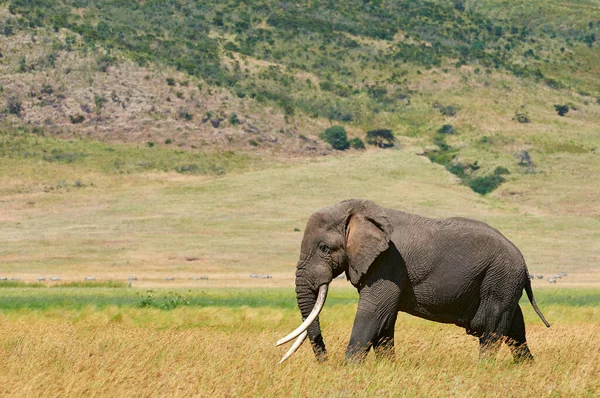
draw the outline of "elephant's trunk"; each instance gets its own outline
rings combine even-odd
[[[297,271],[296,280],[296,289],[298,305],[301,311],[303,320],[302,324],[294,331],[278,341],[276,345],[283,344],[297,337],[298,338],[292,347],[283,358],[280,363],[288,359],[302,343],[308,334],[316,357],[320,361],[326,360],[326,351],[324,342],[321,334],[318,316],[324,305],[326,299],[328,288],[328,284],[321,284],[317,292],[313,283],[306,276],[305,270],[299,267]]]
[[[313,287],[313,284],[298,271],[296,279],[296,287],[297,303],[302,315],[303,320],[306,320],[317,303],[317,295],[316,286]],[[319,320],[317,316],[307,329],[307,331],[316,359],[323,362],[326,358],[326,347],[321,332]],[[328,285],[324,284],[319,287],[320,291],[324,286],[326,295]]]

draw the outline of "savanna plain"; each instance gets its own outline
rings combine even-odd
[[[600,17],[598,1],[503,2],[499,1],[298,1],[293,4],[271,1],[141,2],[12,0],[0,2],[0,396],[24,396],[527,396],[594,397],[600,394],[600,171],[600,79]],[[294,292],[294,272],[306,221],[314,211],[349,198],[370,199],[383,206],[431,217],[463,216],[487,222],[516,244],[526,259],[538,305],[552,326],[546,329],[524,297],[521,301],[534,362],[517,365],[504,345],[495,361],[478,363],[478,341],[455,326],[430,322],[401,313],[396,324],[394,360],[369,357],[363,365],[343,364],[358,299],[357,291],[344,279],[334,279],[320,321],[330,358],[318,364],[308,343],[282,365],[277,364],[287,349],[273,344],[301,323]],[[390,132],[389,142],[368,142],[368,131]],[[327,140],[324,131],[333,126],[347,142]]]
[[[450,395],[483,396],[595,396],[599,390],[600,354],[600,290],[594,264],[598,259],[597,218],[547,210],[530,202],[523,206],[510,195],[479,195],[459,184],[441,167],[407,150],[376,150],[328,158],[284,160],[275,157],[266,162],[249,155],[214,153],[201,158],[228,169],[225,176],[192,176],[171,172],[135,172],[122,174],[109,169],[117,157],[137,164],[140,157],[150,156],[157,162],[179,161],[188,154],[165,149],[60,140],[5,133],[5,148],[48,145],[71,153],[84,144],[87,156],[74,165],[28,158],[2,157],[2,274],[10,280],[0,282],[0,394],[7,396],[273,396]],[[436,217],[463,215],[487,221],[504,232],[523,250],[531,273],[546,275],[543,280],[534,279],[533,286],[539,305],[553,326],[547,330],[526,301],[522,301],[534,363],[515,366],[505,346],[494,363],[478,363],[478,343],[457,327],[434,323],[401,314],[396,325],[396,360],[378,360],[371,355],[363,365],[343,365],[343,356],[352,326],[358,295],[345,280],[334,280],[321,320],[330,360],[317,364],[308,344],[282,366],[277,364],[285,350],[273,343],[300,323],[293,286],[294,268],[305,221],[314,210],[349,197],[368,197],[384,205]],[[546,278],[561,271],[569,274],[553,285]],[[270,274],[272,279],[249,278],[250,274]],[[128,277],[137,276],[128,288]],[[96,281],[83,281],[92,274]]]

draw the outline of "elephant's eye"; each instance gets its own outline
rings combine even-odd
[[[319,248],[322,252],[326,254],[330,254],[332,249],[323,243],[322,242],[319,246]]]

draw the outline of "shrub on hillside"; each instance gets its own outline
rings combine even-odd
[[[559,116],[564,116],[569,111],[569,107],[570,106],[566,105],[555,104],[554,107],[556,111]]]
[[[85,118],[83,115],[79,114],[77,115],[69,115],[69,118],[72,124],[78,124],[82,123],[85,119]]]
[[[324,131],[320,136],[323,140],[331,145],[334,149],[341,150],[345,150],[350,147],[350,143],[348,140],[346,131],[344,127],[340,126],[332,126]]]
[[[193,115],[184,107],[180,107],[178,111],[178,116],[182,119],[187,120],[185,121],[190,121],[193,119]]]
[[[505,175],[510,174],[510,171],[506,168],[501,166],[497,166],[493,173],[493,174],[497,176],[501,175]]]
[[[469,187],[475,192],[484,195],[496,189],[499,185],[505,181],[503,177],[499,175],[487,175],[489,176],[479,177],[475,178],[469,181]]]
[[[234,126],[240,124],[241,122],[238,115],[234,112],[232,112],[229,116],[229,123]]]
[[[22,104],[20,99],[16,96],[13,95],[8,97],[7,102],[7,109],[9,113],[14,115],[19,116],[22,110]]]
[[[54,91],[53,87],[49,84],[43,84],[41,89],[41,93],[44,94],[50,95],[53,94]]]
[[[367,131],[366,136],[367,143],[371,145],[375,145],[381,148],[388,148],[394,145],[395,138],[392,132],[392,130],[388,129],[375,129],[373,130]]]
[[[106,102],[106,98],[103,96],[95,94],[94,97],[95,108],[96,112],[100,112],[100,111],[103,107],[104,103]]]
[[[362,139],[355,137],[350,140],[350,146],[354,149],[360,150],[361,149],[365,149],[365,145]]]
[[[450,150],[450,146],[446,143],[445,138],[445,136],[441,134],[436,134],[434,137],[433,141],[435,145],[437,145],[440,149],[442,151],[446,151]]]
[[[439,134],[452,135],[456,133],[456,132],[455,128],[451,125],[443,125],[438,131]]]
[[[435,109],[439,111],[442,115],[447,116],[455,116],[458,110],[458,107],[452,105],[448,105],[446,106],[436,102],[433,106],[434,108]]]
[[[530,117],[529,116],[523,107],[518,111],[516,112],[514,117],[512,119],[520,123],[530,123],[531,121]]]

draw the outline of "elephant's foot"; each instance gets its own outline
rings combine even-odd
[[[495,362],[496,356],[499,350],[501,343],[500,338],[496,335],[492,333],[486,333],[479,338],[480,344],[479,363],[491,363]]]
[[[366,357],[370,347],[353,346],[349,345],[346,351],[344,364],[359,364],[363,363]]]
[[[526,342],[520,345],[508,344],[512,352],[514,361],[516,364],[525,363],[530,363],[534,361],[534,358],[529,349]]]
[[[312,344],[313,351],[318,362],[325,362],[327,359],[327,351],[325,347],[324,343],[322,343],[322,338],[317,342],[319,343]]]
[[[389,361],[394,361],[395,359],[394,341],[393,338],[385,338],[380,340],[377,344],[373,346],[375,354],[377,358]]]

